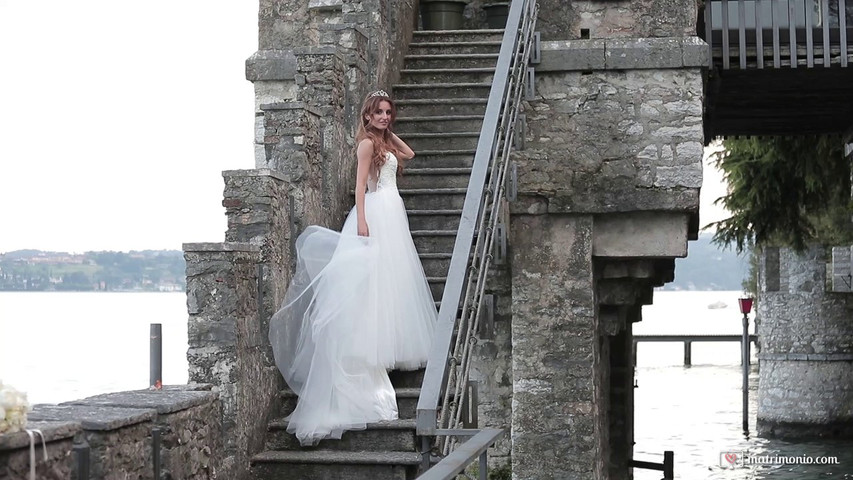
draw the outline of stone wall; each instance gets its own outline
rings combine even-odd
[[[543,46],[543,68],[537,69],[536,95],[526,110],[527,127],[524,153],[519,156],[519,201],[513,204],[513,212],[587,212],[674,211],[698,212],[698,195],[702,180],[703,129],[702,124],[703,83],[700,69],[682,56],[684,41],[672,39],[646,42],[618,43],[627,56],[620,60],[634,65],[607,64],[607,55],[616,56],[614,41],[553,42]],[[650,44],[663,51],[674,52],[673,64],[663,63],[667,57],[656,55],[640,64],[630,61],[631,57],[642,58]],[[563,57],[574,57],[573,65],[560,62]],[[579,65],[579,55],[587,55],[590,61]]]
[[[189,315],[188,356],[190,382],[213,384],[217,390],[222,407],[221,441],[224,451],[221,470],[226,478],[245,478],[248,472],[249,457],[262,449],[270,413],[277,408],[282,380],[271,359],[268,337],[258,310],[262,261],[260,246],[244,243],[213,243],[209,244],[184,244],[184,254],[187,265],[187,300]]]
[[[143,390],[105,394],[55,405],[36,405],[30,415],[29,429],[41,429],[46,436],[48,460],[44,460],[41,443],[37,441],[36,470],[38,479],[73,479],[77,476],[80,449],[87,449],[89,461],[86,466],[91,478],[114,480],[130,478],[154,479],[153,440],[152,433],[155,428],[162,432],[159,452],[161,477],[199,480],[217,478],[222,451],[221,436],[221,413],[218,395],[205,385],[180,386],[166,386],[161,390]],[[0,436],[0,478],[11,480],[29,479],[29,438],[25,432]]]
[[[566,40],[586,38],[638,38],[695,36],[697,32],[696,28],[701,2],[696,0],[572,0],[538,0],[540,12],[536,26],[543,40]],[[472,0],[465,6],[465,28],[472,29],[486,28],[486,16],[482,6],[484,0]]]
[[[765,248],[761,255],[758,312],[759,322],[757,329],[761,346],[758,410],[758,429],[760,435],[779,437],[838,437],[853,438],[853,319],[853,294],[827,292],[826,275],[827,249],[814,245],[807,252],[797,254],[789,249]]]

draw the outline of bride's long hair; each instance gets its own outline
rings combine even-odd
[[[356,148],[361,141],[365,139],[370,139],[373,144],[373,156],[371,164],[371,169],[374,175],[378,176],[379,169],[383,166],[386,160],[386,155],[389,151],[398,158],[397,175],[402,174],[403,168],[398,149],[394,145],[391,139],[392,129],[393,124],[396,118],[396,106],[393,100],[388,96],[370,94],[364,101],[360,111],[359,118],[360,120],[356,135]],[[369,125],[369,116],[379,109],[379,104],[383,101],[389,102],[391,109],[391,117],[389,122],[387,128],[381,131],[374,128]]]

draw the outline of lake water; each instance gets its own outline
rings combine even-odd
[[[163,379],[168,385],[187,382],[187,343],[185,294],[177,293],[0,292],[0,379],[28,393],[31,403],[55,403],[107,392],[137,389],[148,387],[149,323],[163,324]],[[785,442],[746,435],[741,430],[741,378],[739,344],[693,344],[692,367],[684,367],[682,344],[641,343],[638,348],[637,387],[635,394],[635,459],[660,463],[664,449],[675,451],[675,478],[695,480],[776,479],[782,480],[853,479],[853,441]],[[634,334],[741,334],[741,320],[736,301],[740,292],[655,292],[655,304],[643,308],[643,321],[634,325]],[[758,454],[820,457],[837,456],[839,465],[753,467],[732,469],[719,466],[721,451]],[[758,372],[753,363],[750,398],[750,430],[754,433]],[[636,480],[660,479],[662,473],[636,469]],[[721,309],[707,309],[708,304],[723,301],[729,307]]]
[[[149,380],[149,340],[151,323],[161,323],[163,339],[163,381],[167,384],[187,383],[187,322],[186,297],[184,293],[62,292],[0,292],[0,380],[26,392],[31,403],[56,403],[107,392],[147,388]]]

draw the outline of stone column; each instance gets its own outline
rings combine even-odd
[[[512,362],[513,385],[512,420],[512,463],[514,480],[600,478],[604,467],[601,445],[600,404],[597,397],[600,355],[597,335],[595,290],[593,283],[592,244],[592,216],[558,215],[516,215],[512,223]]]
[[[765,248],[761,256],[758,313],[761,320],[757,331],[761,343],[757,425],[759,435],[774,437],[834,437],[853,438],[853,311],[853,294],[828,292],[826,282],[827,253],[823,247],[814,246],[802,254],[797,254],[789,249]]]
[[[222,463],[221,478],[247,479],[249,458],[263,448],[269,413],[275,410],[281,380],[278,371],[269,365],[267,332],[262,328],[258,307],[260,247],[245,243],[196,243],[183,245],[187,268],[188,342],[189,382],[212,384],[217,388],[222,408],[222,441],[225,453]]]

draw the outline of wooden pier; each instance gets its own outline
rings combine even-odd
[[[697,342],[732,342],[741,343],[742,339],[742,335],[634,335],[633,342],[632,354],[634,358],[634,365],[636,365],[637,348],[637,344],[641,342],[681,342],[684,346],[684,365],[689,367],[692,363],[692,343]],[[757,343],[757,335],[752,334],[748,336],[751,343]]]

